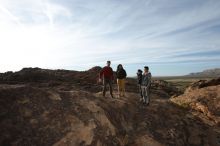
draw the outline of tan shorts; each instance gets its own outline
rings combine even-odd
[[[125,89],[125,79],[117,79],[117,83],[120,89]]]

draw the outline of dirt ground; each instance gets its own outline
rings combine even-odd
[[[206,124],[203,120],[201,116],[196,115],[184,108],[175,104],[168,99],[163,97],[157,92],[151,94],[151,102],[150,106],[146,106],[139,102],[139,94],[130,92],[126,93],[126,97],[113,99],[108,96],[104,99],[101,95],[101,92],[93,93],[81,90],[76,87],[67,86],[45,87],[39,87],[21,84],[15,85],[1,85],[0,88],[0,120],[0,145],[9,146],[9,145],[20,146],[26,145],[35,146],[43,145],[46,146],[69,146],[86,145],[127,146],[143,146],[147,145],[152,146],[168,145],[166,146],[202,145],[217,146],[220,142],[219,126]]]
[[[59,70],[54,71],[50,70],[42,70],[38,68],[30,69],[24,69],[16,73],[11,73],[1,74],[0,81],[0,145],[3,146],[220,146],[220,138],[220,79],[211,81],[200,81],[190,85],[184,93],[177,88],[171,83],[161,80],[153,80],[150,97],[151,101],[149,106],[143,105],[140,101],[140,97],[135,79],[127,79],[126,86],[126,97],[113,99],[109,96],[109,92],[105,98],[101,94],[102,86],[96,83],[95,79],[100,69],[98,66],[86,72],[82,72]],[[117,88],[114,84],[114,94],[117,98]]]

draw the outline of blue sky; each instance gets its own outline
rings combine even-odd
[[[9,70],[16,71],[24,67],[37,67],[55,69],[85,70],[97,65],[101,66],[105,65],[106,60],[111,60],[114,69],[116,69],[116,65],[122,63],[130,76],[135,75],[137,69],[142,68],[146,65],[150,67],[152,74],[156,76],[178,75],[182,75],[207,69],[220,67],[220,1],[218,0],[113,0],[13,0],[0,0],[0,72],[4,72]]]

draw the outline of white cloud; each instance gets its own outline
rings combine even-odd
[[[208,57],[189,57],[185,56],[177,58],[171,57],[188,52],[203,52],[208,49],[210,52],[215,50],[219,51],[219,32],[214,32],[210,31],[211,27],[220,25],[220,12],[219,8],[220,4],[219,0],[206,1],[202,1],[198,4],[191,1],[177,2],[163,1],[159,0],[155,1],[150,0],[148,1],[141,0],[124,2],[120,1],[111,1],[107,0],[101,1],[96,0],[92,1],[82,1],[76,0],[67,2],[66,0],[62,1],[42,0],[0,0],[0,52],[1,71],[12,70],[17,70],[25,66],[36,66],[48,68],[62,68],[75,69],[72,67],[85,68],[95,65],[99,65],[106,60],[110,59],[117,63],[121,63],[130,64],[148,62],[177,62],[191,60],[199,61],[200,60],[209,60]]]

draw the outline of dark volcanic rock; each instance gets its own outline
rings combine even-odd
[[[218,79],[206,80],[201,80],[197,82],[192,83],[186,90],[186,92],[188,92],[192,90],[198,89],[210,86],[215,86],[220,85],[220,78],[216,78]]]

